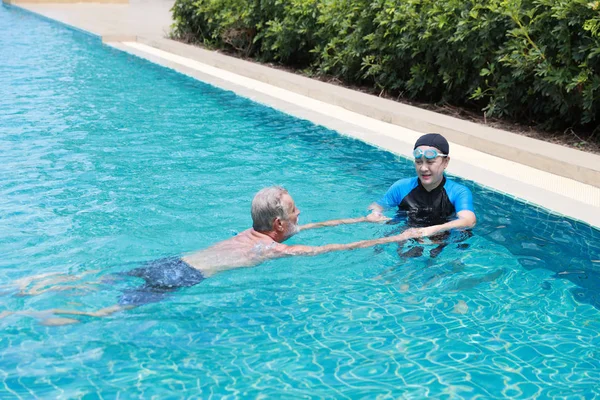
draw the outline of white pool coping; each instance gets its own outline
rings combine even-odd
[[[217,86],[294,116],[301,118],[337,131],[342,134],[368,143],[407,158],[411,157],[414,142],[422,133],[362,115],[334,105],[289,91],[273,85],[243,76],[137,42],[111,43],[113,47],[193,77],[207,83]],[[579,182],[494,156],[451,142],[451,160],[448,170],[450,174],[471,180],[488,187],[545,208],[550,211],[600,227],[600,188]]]

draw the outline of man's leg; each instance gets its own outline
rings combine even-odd
[[[85,276],[91,273],[97,272],[97,270],[93,270],[91,271],[86,271],[80,274],[76,275],[56,272],[40,274],[21,278],[15,281],[11,284],[2,287],[9,288],[18,290],[17,296],[32,296],[41,294],[50,291],[60,291],[76,289],[85,289],[94,290],[90,287],[98,283],[92,282],[86,284],[76,285],[59,285],[62,283],[71,282],[80,280]],[[14,291],[8,291],[4,293],[14,293]]]
[[[40,320],[40,324],[47,326],[58,326],[74,324],[80,322],[79,320],[75,319],[60,317],[49,316],[53,315],[52,310],[46,310],[44,311],[6,311],[0,312],[0,319],[13,315],[21,315],[35,318]]]
[[[107,307],[91,312],[72,310],[57,309],[53,309],[49,310],[54,314],[63,315],[75,315],[95,317],[103,317],[111,315],[117,312],[125,310],[134,308],[136,306],[130,305],[121,305],[117,304],[112,306]]]

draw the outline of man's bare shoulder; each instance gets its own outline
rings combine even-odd
[[[268,236],[250,229],[240,233],[235,236],[217,243],[209,247],[182,258],[187,263],[209,276],[217,272],[233,268],[253,266],[262,262],[268,259],[278,257],[281,250],[278,243]]]
[[[269,245],[273,243],[276,243],[273,239],[266,235],[258,233],[252,229],[248,229],[230,238],[222,241],[208,248],[208,249],[229,248],[248,249],[258,245],[263,245],[261,246]]]
[[[246,257],[250,259],[255,263],[264,261],[268,259],[283,257],[293,255],[295,246],[290,246],[277,242],[268,236],[249,229],[227,240],[217,244],[209,249],[220,252],[227,251],[234,253],[245,253]]]

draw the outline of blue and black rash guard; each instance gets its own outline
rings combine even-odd
[[[402,179],[393,184],[387,192],[377,203],[384,208],[398,207],[399,214],[405,214],[408,218],[408,225],[414,227],[421,227],[442,224],[454,219],[456,213],[465,210],[474,211],[471,191],[467,187],[449,180],[444,176],[442,181],[438,187],[429,192],[423,187],[418,177]]]

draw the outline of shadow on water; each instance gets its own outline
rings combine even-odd
[[[566,279],[578,286],[577,287],[569,289],[575,300],[591,305],[600,310],[600,272],[598,271],[586,269],[588,270],[563,271],[556,274],[551,278],[560,279]],[[543,283],[549,283],[547,281]]]
[[[464,278],[456,282],[451,288],[452,290],[459,291],[468,290],[473,288],[482,283],[493,282],[505,274],[507,272],[502,268],[495,270],[490,272],[482,276],[476,277],[472,277]]]
[[[526,206],[507,195],[476,187],[468,182],[463,182],[475,191],[475,206],[478,211],[478,224],[475,230],[477,234],[506,248],[526,270],[543,269],[554,272],[552,279],[567,280],[578,286],[570,290],[577,302],[589,304],[600,310],[600,236],[600,231],[586,224],[549,213],[545,210],[531,205]],[[549,290],[552,286],[552,280],[540,282],[542,289]]]

